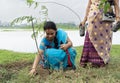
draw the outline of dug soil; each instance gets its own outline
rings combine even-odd
[[[28,62],[28,61],[18,61],[18,62],[10,63],[5,65],[2,65],[0,64],[0,80],[3,80],[4,79],[4,80],[10,80],[11,79],[11,77],[13,74],[17,74],[21,70],[25,68],[28,68],[29,71],[31,70],[32,66],[33,63],[32,62]],[[37,74],[36,75],[40,75],[41,78],[45,79],[45,78],[47,75],[50,75],[50,71],[46,69],[43,69],[42,67],[38,66],[38,68],[37,68]],[[3,71],[3,70],[5,70]],[[6,71],[4,72],[4,71]]]

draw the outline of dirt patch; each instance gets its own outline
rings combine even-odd
[[[31,65],[33,63],[26,61],[16,61],[18,62],[11,63],[4,65],[0,65],[0,68],[5,68],[7,70],[19,70],[24,67]]]
[[[1,69],[0,74],[0,80],[4,80],[2,79],[6,80],[10,80],[12,75],[17,74],[21,69],[28,68],[30,72],[33,62],[23,61],[19,61],[17,62],[11,63],[4,65],[0,65],[0,71]],[[48,74],[49,76],[49,71],[46,69],[44,69],[39,66],[37,68],[37,73],[38,71],[37,75],[41,75],[40,76],[41,79],[45,79]],[[1,71],[4,70],[5,70],[5,72]]]
[[[39,75],[41,79],[44,79],[45,80],[47,76],[51,74],[53,72],[48,69],[45,69],[39,66],[37,68],[37,75]]]
[[[21,69],[26,67],[27,66],[31,65],[31,62],[25,61],[20,61],[16,62],[3,65],[0,64],[0,80],[10,80],[12,76],[20,71]]]

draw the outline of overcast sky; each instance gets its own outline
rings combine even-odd
[[[39,10],[33,10],[33,9],[28,7],[25,1],[26,0],[0,0],[0,19],[2,22],[6,22],[5,21],[9,22],[18,17],[28,15],[38,16],[39,18],[39,13],[38,15]],[[51,20],[57,22],[72,22],[79,23],[79,20],[77,16],[72,12],[68,9],[62,6],[50,3],[46,4],[42,4],[42,5],[46,5],[46,6],[48,9],[48,15]],[[36,0],[39,1],[45,2],[50,1],[48,2],[52,1],[65,5],[69,7],[77,13],[81,19],[83,19],[85,12],[86,7],[88,0]],[[38,7],[37,9],[39,9]]]

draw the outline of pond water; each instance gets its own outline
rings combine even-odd
[[[34,53],[32,52],[37,52],[35,41],[31,38],[32,31],[0,31],[0,49],[4,49],[16,51],[21,52],[29,52]],[[66,31],[73,43],[73,46],[80,46],[84,44],[84,37],[81,37],[79,36],[79,32],[77,31]],[[117,31],[119,32],[113,33],[113,40],[112,44],[120,44],[120,31]],[[41,41],[41,37],[40,37],[38,39],[37,37],[38,46],[40,41]]]

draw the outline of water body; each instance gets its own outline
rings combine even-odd
[[[32,52],[37,52],[35,41],[31,38],[32,31],[12,31],[8,32],[10,31],[4,32],[6,31],[0,31],[0,49],[4,49],[11,50],[19,52],[29,52],[34,53]],[[73,43],[73,46],[82,46],[84,43],[84,37],[80,37],[79,34],[79,32],[77,31],[66,31]],[[113,45],[118,44],[120,45],[120,31],[119,31],[115,33],[113,33],[113,39],[112,43]],[[41,37],[39,37],[37,38],[38,46],[40,41],[41,41]]]

